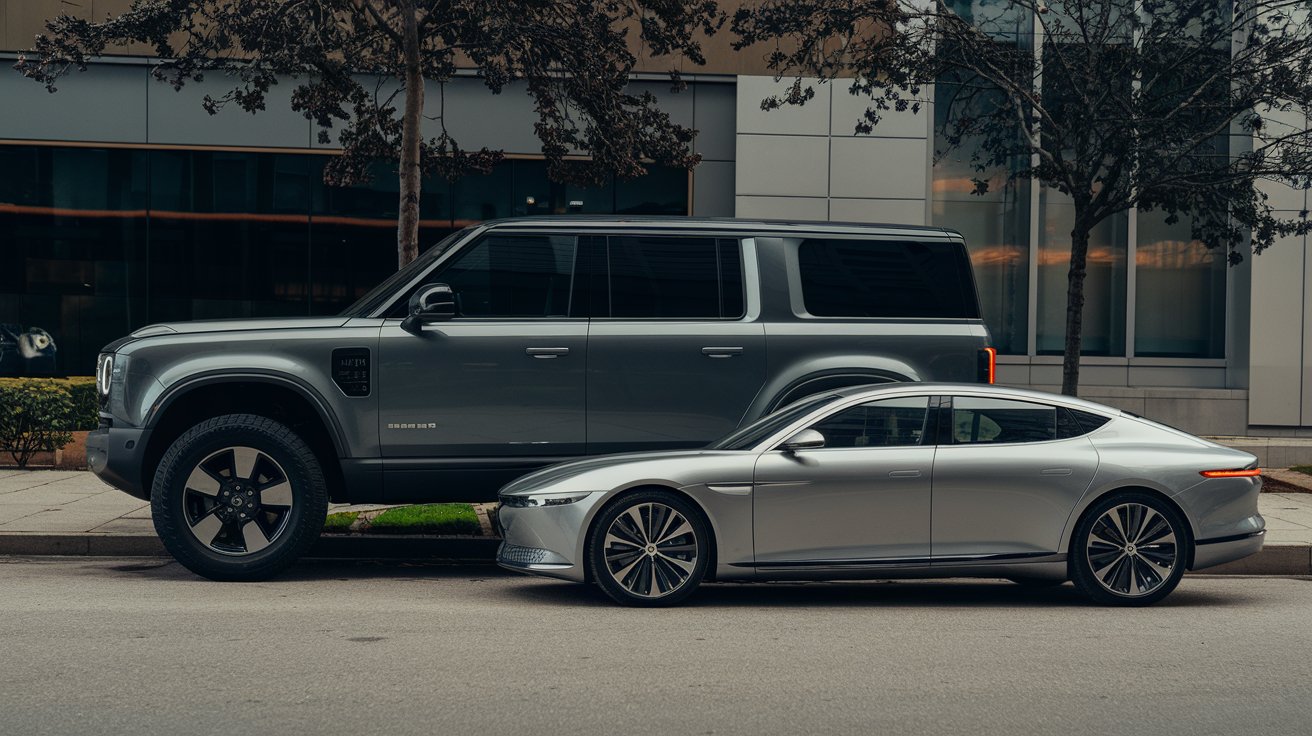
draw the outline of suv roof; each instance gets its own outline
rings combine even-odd
[[[483,226],[490,229],[547,228],[647,229],[652,228],[687,230],[792,234],[892,234],[914,232],[938,237],[961,238],[961,234],[952,229],[930,226],[791,220],[759,220],[722,217],[579,215],[553,215],[541,217],[506,218],[486,221]]]

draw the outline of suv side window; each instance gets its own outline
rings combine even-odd
[[[928,396],[879,400],[852,407],[830,416],[811,427],[825,436],[827,448],[883,447],[894,446],[917,446],[922,444],[928,412]]]
[[[952,399],[952,424],[954,444],[966,444],[1040,442],[1057,439],[1057,407],[1029,402],[957,396]]]
[[[577,238],[573,236],[490,234],[469,246],[424,280],[424,284],[443,283],[451,286],[456,296],[458,317],[489,318],[564,318],[571,315],[571,296]],[[403,317],[407,299],[397,304],[388,316]]]
[[[744,315],[741,247],[738,241],[704,237],[610,236],[609,244],[609,316],[613,318],[664,319],[736,319]],[[599,316],[606,316],[606,309],[593,310]]]
[[[798,248],[798,262],[804,306],[808,314],[819,317],[907,318],[977,318],[979,313],[973,279],[964,246],[950,241],[925,242],[859,239],[807,239]]]

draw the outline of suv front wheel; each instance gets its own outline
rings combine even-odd
[[[263,580],[277,574],[306,552],[321,532],[327,511],[327,488],[318,459],[307,444],[288,427],[265,417],[241,413],[209,418],[185,432],[173,443],[160,462],[152,489],[152,511],[155,527],[168,551],[186,568],[209,579],[229,581]]]

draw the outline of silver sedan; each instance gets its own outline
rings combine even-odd
[[[901,577],[1004,577],[1025,585],[1056,585],[1069,580],[1098,604],[1148,605],[1170,594],[1185,573],[1252,555],[1262,547],[1265,523],[1256,506],[1261,483],[1255,457],[1115,409],[1069,397],[983,385],[892,384],[841,390],[804,399],[699,450],[609,456],[558,465],[521,478],[502,489],[499,521],[504,537],[497,561],[509,569],[596,584],[615,601],[636,606],[670,605],[688,598],[703,581],[878,579]]]

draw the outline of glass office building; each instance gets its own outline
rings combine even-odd
[[[49,145],[0,145],[0,320],[15,336],[48,334],[53,360],[10,362],[13,373],[89,374],[101,346],[147,323],[181,320],[335,314],[396,269],[397,180],[394,171],[379,167],[369,185],[330,188],[322,180],[325,153]],[[455,229],[493,218],[571,213],[687,215],[689,206],[689,172],[655,167],[645,177],[587,189],[551,182],[541,159],[505,159],[488,175],[470,175],[453,182],[433,177],[423,181],[421,248],[435,243]]]

